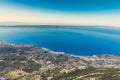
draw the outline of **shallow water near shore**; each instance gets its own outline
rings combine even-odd
[[[7,43],[18,44],[32,44],[38,47],[42,47],[47,48],[51,50],[60,52],[64,52],[68,54],[71,54],[81,56],[86,56],[102,54],[112,54],[119,55],[120,53],[120,28],[101,27],[86,27],[88,26],[72,27],[56,26],[56,27],[51,26],[47,27],[48,26],[44,27],[40,26],[39,27],[33,26],[32,27],[26,26],[28,27],[23,26],[11,27],[13,26],[3,27],[1,25],[0,30],[0,40],[6,41]]]

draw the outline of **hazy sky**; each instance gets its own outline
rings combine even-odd
[[[0,0],[0,24],[37,24],[52,24],[63,25],[96,25],[113,26],[120,26],[120,0]]]

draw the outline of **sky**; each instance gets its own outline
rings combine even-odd
[[[87,25],[108,26],[119,26],[120,28],[120,0],[0,0],[0,24],[21,24],[36,24],[41,25],[39,24],[50,25]]]

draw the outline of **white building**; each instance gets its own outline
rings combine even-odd
[[[0,41],[0,46],[2,46],[6,44],[4,41]]]

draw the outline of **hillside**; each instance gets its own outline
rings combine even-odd
[[[0,41],[0,79],[3,80],[119,80],[120,78],[120,57],[118,56],[105,54],[103,55],[85,56],[74,56],[62,53],[63,52],[55,52],[48,50],[44,48],[38,48],[32,45],[14,44],[8,44],[2,41]]]

